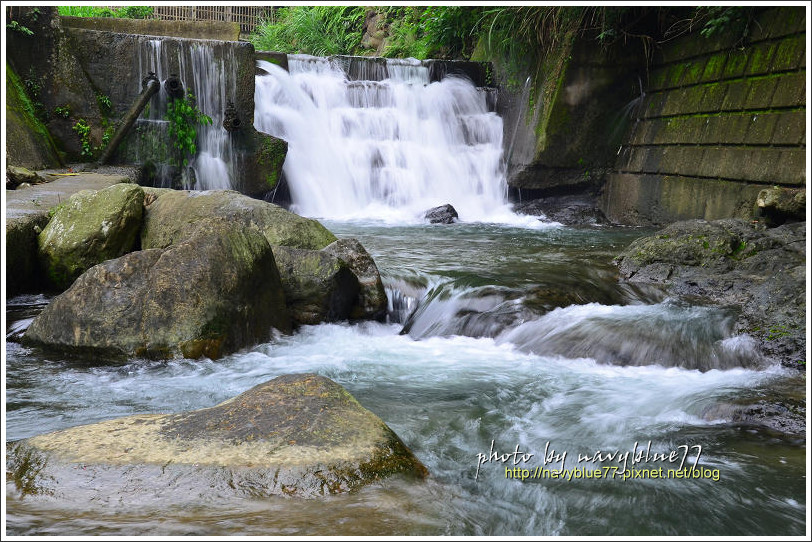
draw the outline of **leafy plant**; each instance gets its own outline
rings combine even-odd
[[[58,106],[54,108],[54,114],[62,118],[66,119],[71,115],[71,110],[69,104],[64,106]]]
[[[93,147],[90,141],[90,133],[91,129],[89,124],[83,119],[79,119],[73,126],[72,128],[77,134],[79,136],[82,149],[81,156],[89,160],[93,158]]]
[[[27,27],[19,23],[18,21],[14,20],[7,24],[7,28],[26,36],[31,36],[35,33]]]
[[[106,95],[97,92],[96,97],[97,103],[102,114],[102,115],[107,116],[111,113],[112,109],[112,104],[110,98]]]
[[[178,98],[168,103],[165,118],[169,123],[169,136],[176,153],[175,165],[187,166],[190,158],[197,153],[197,127],[203,125],[211,125],[213,120],[198,109],[194,95],[190,92],[183,98]]]

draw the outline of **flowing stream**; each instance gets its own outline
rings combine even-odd
[[[376,222],[325,222],[337,235],[358,237],[376,259],[393,300],[392,319],[406,319],[407,305],[418,308],[408,335],[399,322],[306,326],[300,332],[216,361],[131,362],[109,367],[91,366],[20,346],[13,339],[45,300],[39,296],[11,299],[8,307],[7,439],[13,440],[67,427],[138,413],[177,412],[211,406],[283,373],[315,372],[334,379],[388,423],[432,473],[425,483],[393,478],[352,494],[315,501],[208,494],[163,507],[134,496],[102,505],[18,497],[12,485],[7,488],[8,530],[13,534],[296,535],[422,534],[535,535],[800,535],[805,528],[805,451],[801,446],[725,423],[715,407],[740,397],[760,394],[795,377],[777,367],[760,367],[745,338],[732,336],[728,314],[717,308],[683,306],[658,292],[618,286],[610,260],[641,230],[548,228],[539,230],[480,224],[392,227]],[[546,448],[568,453],[565,468],[597,466],[577,459],[577,455],[650,447],[652,453],[702,445],[699,463],[709,477],[689,480],[630,479],[517,480],[505,476],[514,461],[479,463],[478,454],[489,455],[492,440],[500,453],[523,452],[535,454],[523,467],[540,467]],[[523,335],[529,325],[555,337],[551,351]],[[583,304],[552,309],[569,301],[553,294],[567,291]],[[673,468],[679,465],[649,462],[634,468]],[[584,341],[596,345],[602,364],[590,356]],[[603,467],[619,466],[618,461],[603,461]]]
[[[350,494],[309,501],[207,490],[168,504],[137,493],[101,502],[67,502],[45,496],[23,497],[7,482],[7,534],[71,535],[803,535],[806,515],[805,449],[802,444],[728,423],[726,403],[770,394],[775,387],[804,388],[803,377],[759,360],[749,336],[734,334],[734,315],[727,309],[687,304],[667,297],[661,289],[620,284],[611,259],[645,231],[620,228],[570,228],[511,213],[505,199],[501,122],[470,82],[454,77],[428,84],[419,64],[404,62],[387,65],[384,75],[348,77],[339,65],[311,58],[293,58],[291,75],[265,62],[257,79],[257,128],[290,141],[285,171],[297,210],[320,219],[338,236],[357,237],[377,261],[390,299],[388,322],[314,325],[219,360],[134,361],[98,367],[19,344],[17,339],[48,299],[27,295],[7,301],[6,440],[15,440],[68,427],[139,413],[167,413],[210,407],[281,374],[315,372],[337,381],[393,429],[432,473],[425,482],[393,477]],[[422,211],[445,202],[457,206],[462,222],[445,226],[422,224]],[[690,477],[655,480],[650,473],[674,471],[684,459]],[[570,469],[570,479],[536,477],[539,468]],[[623,479],[623,468],[648,471],[646,477]]]

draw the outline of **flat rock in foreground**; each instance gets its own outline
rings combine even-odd
[[[175,415],[137,415],[63,430],[7,444],[7,479],[12,481],[22,496],[38,494],[98,501],[152,498],[170,501],[179,496],[191,497],[191,492],[215,494],[226,490],[247,496],[285,495],[309,498],[347,492],[398,473],[423,478],[429,472],[381,419],[360,405],[343,387],[324,377],[313,374],[284,375],[264,383],[214,407]]]

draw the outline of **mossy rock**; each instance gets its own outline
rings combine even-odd
[[[37,109],[27,95],[20,79],[10,65],[6,62],[6,70],[7,74],[6,85],[5,123],[7,134],[6,142],[7,164],[37,169],[48,167],[58,167],[61,163],[53,139],[45,126],[37,115]]]
[[[23,337],[24,341],[79,353],[102,363],[121,358],[143,357],[160,359],[174,357],[198,358],[204,356],[214,359],[242,348],[270,340],[273,328],[288,333],[291,328],[283,294],[271,247],[260,233],[251,228],[236,226],[226,220],[214,218],[200,222],[188,237],[167,248],[142,250],[96,265],[80,276],[67,291],[56,297],[34,320]]]
[[[179,414],[137,415],[63,430],[7,444],[7,476],[22,496],[47,494],[54,498],[89,500],[141,498],[148,494],[150,502],[165,502],[222,492],[256,498],[278,495],[311,498],[349,492],[396,474],[423,479],[429,472],[392,430],[377,416],[361,406],[349,392],[329,379],[314,374],[280,375],[214,407]]]
[[[259,145],[259,149],[256,157],[258,168],[258,173],[265,181],[266,189],[271,190],[277,187],[288,150],[288,143],[281,139],[264,134],[258,133]]]
[[[150,207],[146,215],[144,228],[141,235],[142,248],[163,248],[186,236],[189,228],[202,219],[213,217],[220,217],[255,229],[263,234],[271,245],[318,250],[337,240],[335,236],[317,221],[301,217],[278,206],[264,201],[254,199],[233,191],[220,190],[204,192],[174,191],[161,194]]]
[[[357,239],[351,238],[337,240],[324,248],[323,252],[329,253],[345,262],[356,277],[359,284],[358,297],[349,314],[349,319],[367,319],[384,320],[387,314],[388,300],[378,269],[373,259]]]
[[[278,246],[273,249],[288,308],[294,323],[301,325],[322,323],[347,319],[358,298],[359,282],[347,264],[342,260],[326,252]]]
[[[130,251],[135,247],[140,229],[143,212],[144,192],[139,185],[121,183],[98,191],[82,191],[75,194],[66,202],[56,208],[50,221],[38,238],[38,249],[41,265],[48,280],[53,287],[64,290],[81,274],[94,265],[120,256]]]

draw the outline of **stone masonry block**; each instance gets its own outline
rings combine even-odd
[[[773,97],[778,83],[777,78],[772,77],[756,79],[750,81],[750,91],[747,96],[744,109],[746,110],[753,109],[765,109],[773,106]]]
[[[717,112],[721,110],[727,90],[727,85],[717,83],[713,83],[705,86],[704,91],[699,107],[699,111],[704,112]]]
[[[740,111],[746,108],[747,98],[750,92],[751,81],[745,80],[738,80],[726,83],[722,83],[726,86],[725,98],[722,103],[721,110],[726,111]]]
[[[775,42],[761,42],[748,49],[748,56],[749,60],[745,72],[746,75],[760,75],[769,73],[773,56],[778,47]]]
[[[772,107],[790,107],[805,106],[806,76],[805,72],[791,73],[774,78],[776,81],[776,88],[769,105]]]
[[[771,67],[773,71],[794,70],[800,68],[806,53],[805,39],[805,35],[796,35],[786,37],[780,42],[773,58]]]
[[[750,115],[750,120],[746,134],[745,143],[749,145],[768,145],[772,139],[773,133],[775,129],[777,119],[775,115],[765,114],[756,114]]]
[[[747,65],[748,58],[746,52],[738,49],[727,52],[728,56],[721,78],[726,79],[730,79],[743,76]]]
[[[806,111],[793,111],[795,112],[777,113],[773,115],[776,117],[776,127],[770,142],[775,145],[797,145],[802,143],[806,129],[805,124]]]

